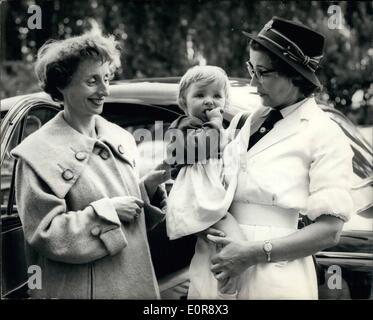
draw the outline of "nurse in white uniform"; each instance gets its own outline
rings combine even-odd
[[[350,191],[353,152],[343,132],[320,108],[312,95],[321,85],[315,73],[322,57],[324,36],[300,24],[275,17],[256,36],[244,33],[250,40],[250,59],[247,63],[252,79],[251,84],[256,87],[264,106],[249,115],[237,136],[235,132],[242,115],[237,115],[233,120],[229,129],[231,142],[225,151],[224,160],[227,164],[238,159],[229,159],[237,152],[231,152],[230,147],[240,153],[238,183],[233,203],[229,211],[236,218],[247,237],[247,241],[234,241],[227,237],[219,237],[211,233],[206,238],[225,247],[211,259],[211,269],[218,280],[241,274],[243,279],[238,292],[239,299],[317,299],[317,280],[312,254],[338,243],[343,225],[354,212]],[[315,222],[301,229],[297,229],[299,214],[306,215]]]

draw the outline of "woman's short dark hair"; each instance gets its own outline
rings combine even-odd
[[[39,49],[35,66],[35,71],[42,89],[50,95],[54,101],[63,101],[63,96],[59,89],[64,89],[70,82],[80,63],[85,60],[92,59],[103,62],[109,62],[112,74],[114,74],[115,70],[120,67],[120,48],[119,44],[114,38],[114,36],[104,36],[97,32],[90,32],[82,35],[58,41],[54,40],[49,40]]]
[[[267,55],[270,59],[273,66],[280,75],[289,78],[295,86],[299,88],[300,92],[306,97],[307,97],[319,90],[318,86],[315,85],[309,81],[305,78],[298,72],[288,64],[274,54],[263,46],[257,42],[253,40],[251,40],[249,45],[251,49],[256,51],[260,51]]]

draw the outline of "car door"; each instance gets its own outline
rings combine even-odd
[[[15,174],[16,160],[11,155],[11,150],[30,134],[34,132],[56,115],[61,108],[57,105],[45,100],[29,98],[23,98],[12,106],[10,110],[2,117],[1,132],[1,239],[2,253],[1,262],[1,283],[2,281],[1,294],[1,298],[23,298],[27,297],[27,282],[28,278],[27,269],[24,252],[24,239],[21,222],[19,218],[15,196]]]

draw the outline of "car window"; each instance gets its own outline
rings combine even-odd
[[[154,136],[155,130],[155,125],[159,126],[163,123],[163,129],[167,129],[170,124],[181,114],[181,112],[176,105],[163,106],[147,105],[122,103],[106,103],[102,115],[106,119],[118,125],[132,133],[137,129],[142,128],[149,129],[153,134],[153,138],[158,139]],[[141,141],[137,141],[138,144]]]
[[[6,150],[4,150],[4,159],[1,168],[1,195],[0,199],[1,203],[1,214],[12,214],[17,212],[14,197],[14,185],[15,165],[15,159],[11,155],[11,151],[24,139],[31,134],[36,131],[56,114],[57,110],[45,106],[43,107],[37,107],[30,110],[24,118],[19,121],[7,145]]]
[[[1,215],[5,214],[7,209],[9,198],[10,189],[15,161],[15,159],[11,156],[10,151],[17,145],[20,138],[20,133],[21,123],[19,123],[14,131],[14,132],[4,153],[4,159],[1,168],[1,194],[0,198],[1,204]]]
[[[164,158],[165,145],[164,140],[164,136],[171,123],[179,116],[181,112],[176,105],[162,106],[147,105],[120,103],[107,103],[104,108],[102,116],[114,123],[129,131],[133,135],[138,146],[139,156],[139,170],[140,176],[142,176],[161,162]]]
[[[2,111],[1,109],[0,116],[0,117],[1,122],[4,118],[7,112],[8,111]]]

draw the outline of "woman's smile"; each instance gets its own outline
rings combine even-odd
[[[103,105],[105,100],[104,98],[88,98],[88,100],[92,102],[94,105],[99,106],[99,107]]]

